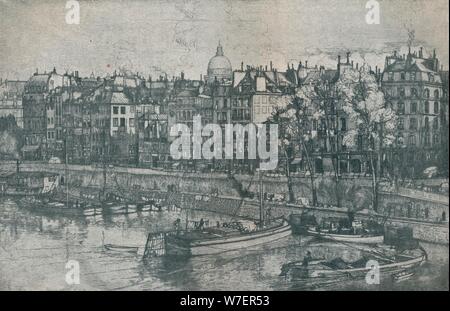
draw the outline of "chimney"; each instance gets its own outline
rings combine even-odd
[[[245,63],[241,62],[241,71],[243,71],[243,64]]]
[[[420,47],[419,54],[419,58],[423,58],[423,47]]]
[[[302,68],[302,62],[300,60],[299,64],[299,68]]]
[[[338,57],[338,61],[337,68],[339,72],[340,70],[341,57],[339,54]]]
[[[305,68],[308,68],[308,61],[305,61]]]
[[[184,80],[184,72],[181,72],[181,80]]]
[[[346,54],[347,58],[347,62],[345,63],[349,64],[350,62],[350,58],[349,60],[350,54],[350,52],[347,52]]]
[[[271,60],[270,63],[270,71],[273,71],[273,65]]]

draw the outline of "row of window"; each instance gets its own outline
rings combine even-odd
[[[235,120],[250,120],[250,113],[249,109],[233,109],[232,114],[232,119]]]
[[[407,88],[403,87],[399,87],[397,88],[397,92],[396,94],[400,97],[405,97],[409,96],[413,98],[417,98],[419,97],[419,93],[417,89],[413,87],[413,88],[410,89],[409,94],[407,94]],[[430,90],[426,88],[423,94],[425,98],[430,98],[431,92],[430,94]],[[395,98],[394,90],[392,89],[387,89],[386,92],[387,95],[394,96]],[[434,92],[434,98],[439,100],[440,96],[439,90],[436,89]]]
[[[425,134],[424,136],[423,134],[423,142],[425,146],[430,146],[431,140],[432,138],[432,142],[434,146],[440,143],[440,135],[438,134],[433,134],[431,137],[429,134]],[[417,144],[417,139],[416,135],[409,135],[407,138],[407,145],[412,146],[416,146]],[[405,145],[405,139],[400,132],[400,136],[397,139],[397,143],[400,147]]]
[[[409,118],[409,130],[416,130],[420,127],[419,126],[417,118]],[[405,119],[403,118],[399,118],[398,121],[398,129],[400,130],[404,130],[405,128]],[[432,128],[436,131],[439,127],[439,120],[435,117],[432,122]],[[425,117],[424,122],[424,128],[429,130],[430,126],[430,122],[428,117]]]
[[[250,101],[247,99],[239,98],[241,99],[232,99],[232,106],[235,107],[250,107]],[[267,97],[262,97],[265,98]]]
[[[47,132],[47,138],[50,139],[54,139],[55,137],[55,132],[51,131]]]
[[[126,127],[126,118],[113,118],[113,126],[116,127]],[[134,118],[130,118],[128,122],[129,123],[129,127],[134,127],[135,125],[135,120]]]
[[[40,129],[44,127],[45,120],[43,121],[39,119],[40,120],[27,120],[25,124],[27,128],[27,129],[32,130]]]
[[[315,131],[326,130],[327,128],[325,119],[321,119],[320,122],[317,120],[313,120],[312,127],[313,130]],[[347,131],[347,123],[346,118],[340,118],[340,123],[339,121],[340,126],[340,131]],[[329,122],[329,128],[330,130],[334,130],[336,127],[337,125],[339,128],[339,126],[336,122],[335,118],[331,118]]]
[[[256,107],[256,114],[264,114],[271,113],[273,109],[273,107],[269,106],[265,106],[259,107],[260,106]]]
[[[126,114],[126,106],[122,106],[118,107],[119,106],[113,106],[113,114],[115,115],[119,114],[119,108],[120,110],[120,114]],[[130,113],[135,113],[135,106],[130,106]]]
[[[398,78],[402,81],[416,81],[418,77],[418,73],[416,72],[400,72],[398,76],[397,74],[397,80]],[[425,77],[427,78],[427,81],[431,82],[435,82],[435,77],[433,73],[427,73]],[[388,72],[388,80],[390,81],[394,81],[396,77],[395,73],[393,72]]]
[[[397,113],[400,114],[405,114],[406,112],[406,104],[403,102],[398,102],[397,105]],[[410,105],[409,113],[412,114],[418,113],[418,106],[417,102],[411,102]],[[422,109],[419,109],[424,112],[422,113],[429,114],[430,114],[430,102],[426,101],[423,105]],[[435,114],[439,114],[440,106],[439,107],[439,102],[434,102],[433,105],[433,113]],[[393,105],[391,103],[391,109],[394,109]]]

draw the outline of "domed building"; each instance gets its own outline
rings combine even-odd
[[[207,75],[206,79],[208,83],[213,83],[217,78],[217,81],[228,80],[232,80],[232,67],[230,62],[228,58],[224,55],[222,46],[221,46],[220,41],[217,50],[216,55],[212,58],[210,60],[208,64]]]

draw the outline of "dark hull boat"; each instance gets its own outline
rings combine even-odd
[[[347,243],[374,244],[379,244],[384,242],[384,229],[379,224],[365,223],[356,220],[351,222],[347,219],[343,218],[329,219],[322,220],[322,224],[318,224],[314,216],[304,213],[299,215],[297,214],[290,215],[289,220],[292,226],[294,234],[304,234],[313,236],[328,240]]]
[[[367,263],[372,259],[378,261],[380,273],[391,275],[406,275],[405,271],[411,271],[424,263],[427,259],[427,255],[423,249],[414,249],[397,253],[393,258],[383,258],[377,255],[371,258],[370,255],[355,262],[346,262],[340,258],[336,258],[330,261],[322,260],[314,260],[305,265],[304,262],[294,262],[283,265],[280,276],[288,277],[292,280],[303,281],[320,280],[318,281],[337,280],[348,277],[355,278],[363,278],[374,268]]]

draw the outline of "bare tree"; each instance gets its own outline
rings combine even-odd
[[[392,145],[395,140],[394,132],[397,124],[397,117],[395,112],[390,108],[386,106],[383,92],[381,91],[374,75],[363,68],[359,70],[349,69],[342,74],[336,86],[342,91],[342,108],[354,125],[350,130],[345,133],[344,140],[344,144],[348,146],[356,146],[358,137],[367,143],[368,158],[371,166],[372,176],[372,208],[377,212],[378,200],[378,182],[383,146]]]
[[[334,82],[321,75],[319,75],[308,83],[302,86],[297,93],[297,96],[301,98],[309,106],[313,107],[314,113],[311,118],[319,121],[319,129],[324,143],[323,148],[324,152],[331,154],[331,159],[334,175],[333,180],[335,184],[335,192],[336,205],[340,208],[342,199],[342,192],[339,191],[340,170],[339,163],[339,154],[340,150],[338,140],[338,128],[336,125],[336,121],[338,118],[338,108],[337,103],[339,99],[339,91]]]
[[[279,128],[279,136],[280,147],[286,159],[286,165],[285,172],[288,180],[289,198],[290,201],[295,201],[295,196],[293,191],[291,174],[290,169],[291,160],[297,151],[299,156],[305,157],[308,168],[312,194],[312,202],[313,206],[317,206],[317,193],[315,185],[315,175],[310,155],[311,150],[309,142],[312,140],[310,113],[312,109],[309,101],[305,101],[302,97],[298,96],[302,93],[291,96],[283,96],[271,117],[268,122],[277,123]]]

